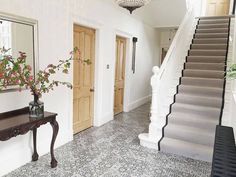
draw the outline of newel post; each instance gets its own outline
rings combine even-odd
[[[153,72],[154,74],[151,79],[152,93],[151,113],[151,117],[150,118],[151,122],[149,126],[149,131],[148,133],[144,133],[139,135],[140,143],[141,145],[149,148],[158,149],[158,143],[162,136],[162,133],[163,121],[160,117],[160,106],[158,100],[159,102],[160,96],[160,88],[159,90],[160,84],[160,78],[159,67],[155,66],[154,68],[153,66]]]

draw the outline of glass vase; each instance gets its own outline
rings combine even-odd
[[[29,103],[29,117],[32,118],[40,118],[44,117],[44,103],[40,101],[38,95],[34,95],[34,100]]]

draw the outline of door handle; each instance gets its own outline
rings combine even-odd
[[[92,88],[91,87],[90,92],[94,92],[96,90]]]

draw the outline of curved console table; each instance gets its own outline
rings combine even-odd
[[[23,135],[30,131],[33,131],[33,145],[34,151],[32,157],[32,161],[37,161],[39,156],[38,157],[37,148],[37,128],[38,128],[42,125],[49,123],[51,124],[53,131],[53,132],[50,149],[51,157],[51,167],[54,168],[57,166],[57,162],[54,155],[54,146],[56,138],[58,133],[59,127],[57,122],[56,119],[57,114],[48,112],[45,112],[43,118],[34,118],[34,119],[29,117],[29,109],[30,108],[26,107],[25,108],[8,112],[2,113],[0,115],[0,141],[6,141],[10,139],[19,135]]]

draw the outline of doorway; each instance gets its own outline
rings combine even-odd
[[[96,31],[93,29],[78,25],[74,25],[74,47],[78,47],[80,51],[80,57],[83,61],[89,59],[91,62],[91,64],[84,64],[78,61],[74,60],[73,85],[73,128],[74,134],[78,133],[84,130],[93,126],[94,108],[94,81],[95,59],[95,37]]]
[[[168,51],[168,48],[162,48],[161,55],[161,65],[163,63]]]
[[[206,15],[209,16],[218,16],[229,15],[230,0],[207,0],[207,8]]]
[[[124,99],[125,73],[126,54],[126,38],[120,37],[121,36],[116,36],[116,63],[115,76],[114,95],[114,114],[116,115],[123,112],[124,103]]]

